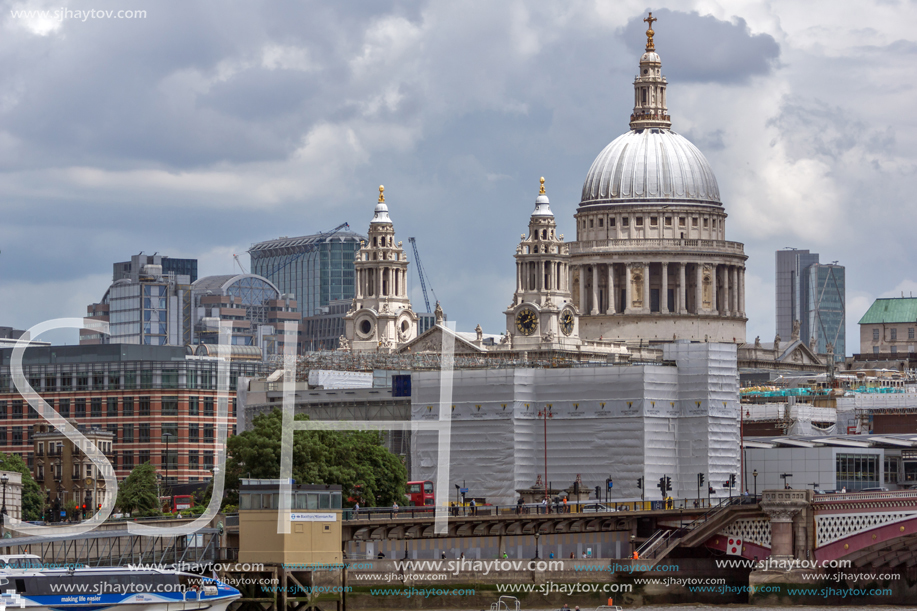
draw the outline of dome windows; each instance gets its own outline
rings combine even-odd
[[[635,219],[635,227],[643,227],[644,221],[642,216],[637,216]]]

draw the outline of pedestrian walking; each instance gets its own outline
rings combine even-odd
[[[471,515],[476,517],[477,513],[477,508],[476,503],[474,499],[472,499],[470,504],[471,510]]]
[[[398,512],[399,508],[397,502],[394,502],[392,508],[393,517],[397,517]]]
[[[567,502],[567,498],[565,496],[563,499],[563,507],[564,513],[567,513],[569,509]]]
[[[542,501],[542,513],[546,514],[548,513],[547,508],[548,507],[547,502],[547,498],[545,497]]]
[[[360,507],[358,502],[356,502],[354,508],[354,516],[355,516],[359,513]]]

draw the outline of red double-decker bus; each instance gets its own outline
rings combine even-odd
[[[432,481],[412,481],[407,483],[407,494],[410,506],[435,506],[434,485]]]

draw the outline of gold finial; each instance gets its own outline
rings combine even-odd
[[[384,198],[384,186],[380,184],[379,189],[379,195],[378,202],[380,203],[384,203],[385,199]]]
[[[649,23],[648,24],[648,29],[646,33],[647,37],[646,51],[653,51],[655,50],[653,38],[654,34],[652,27],[652,23],[659,20],[656,18],[652,17],[652,13],[649,11],[649,16],[642,21]]]
[[[540,189],[539,194],[544,196],[545,192],[546,194],[544,185],[545,181],[544,177],[540,177]]]

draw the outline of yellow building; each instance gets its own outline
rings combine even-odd
[[[291,504],[289,509],[281,509],[280,480],[242,479],[239,496],[239,562],[271,564],[337,564],[342,562],[342,494],[340,485],[292,485]],[[278,514],[282,515],[282,521],[278,521]]]

